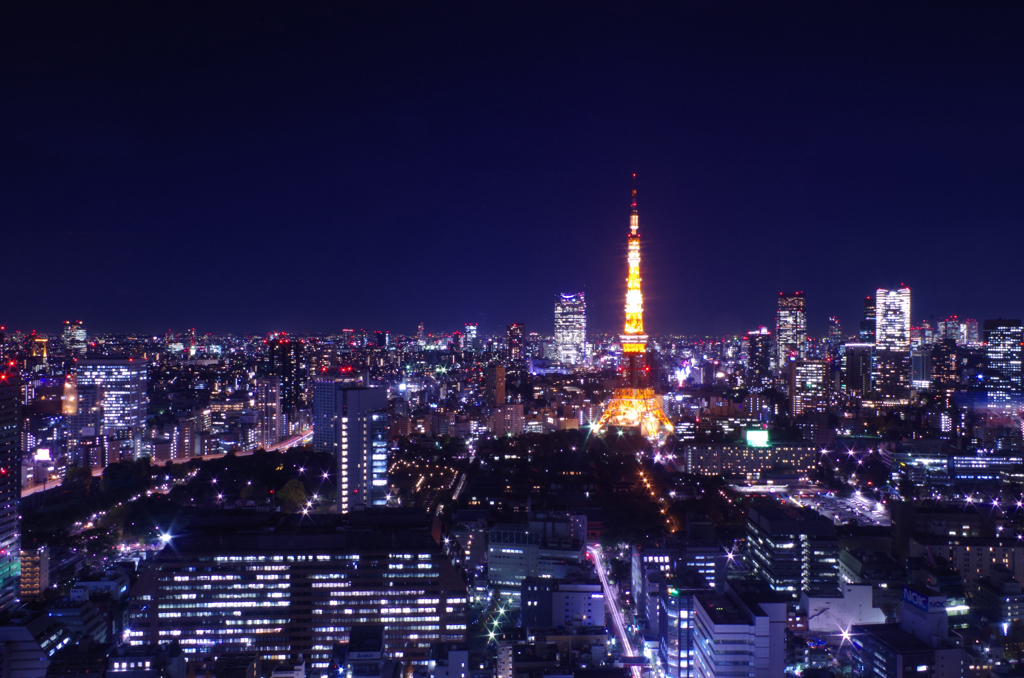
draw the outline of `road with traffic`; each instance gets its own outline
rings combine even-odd
[[[309,442],[313,435],[312,429],[284,439],[268,447],[267,452],[283,451],[295,446]],[[60,481],[52,481],[52,482],[36,484],[22,490],[21,494],[23,498],[40,491],[60,486]],[[220,453],[196,458],[207,460],[223,458],[227,453]],[[91,470],[94,477],[101,476],[105,467],[96,467]],[[245,456],[253,454],[254,450],[235,452],[236,456]]]
[[[601,583],[605,598],[607,611],[611,614],[615,636],[619,644],[620,656],[625,657],[634,657],[636,654],[627,634],[626,627],[616,590],[611,585],[607,577],[600,548],[592,545],[588,550],[594,560],[596,572]],[[635,665],[631,667],[633,678],[641,678],[643,668]]]

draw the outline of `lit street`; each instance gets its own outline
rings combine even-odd
[[[620,650],[620,655],[632,657],[636,654],[628,637],[622,612],[620,608],[617,592],[609,583],[599,547],[591,546],[587,548],[594,561],[595,568],[604,592],[606,607],[611,616],[615,634]],[[639,678],[642,673],[642,668],[634,665],[632,672],[635,678]]]

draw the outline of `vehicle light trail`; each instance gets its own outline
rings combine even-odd
[[[620,651],[620,656],[636,657],[636,653],[628,637],[622,612],[619,607],[618,599],[609,583],[599,548],[591,545],[588,550],[594,560],[595,568],[603,589],[607,608],[612,616],[614,631],[619,643]],[[631,672],[634,678],[641,678],[643,670],[642,666],[631,666]]]

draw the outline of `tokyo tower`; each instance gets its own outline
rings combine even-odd
[[[647,336],[643,332],[643,303],[640,272],[640,237],[638,231],[638,214],[635,187],[632,191],[630,230],[627,241],[628,255],[628,270],[624,330],[620,337],[622,349],[622,359],[619,366],[617,386],[594,430],[599,432],[611,427],[639,428],[641,435],[650,439],[658,438],[663,434],[673,432],[672,424],[664,412],[660,401],[651,385],[650,372],[646,357]]]

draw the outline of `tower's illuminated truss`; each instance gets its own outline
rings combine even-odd
[[[632,207],[628,240],[628,269],[624,333],[620,336],[623,354],[619,369],[618,384],[600,419],[594,428],[597,433],[609,427],[620,427],[639,428],[642,435],[650,439],[657,438],[673,430],[671,422],[664,413],[661,403],[650,383],[649,367],[646,360],[646,349],[647,337],[644,333],[643,322],[643,299],[641,289],[640,264],[640,239],[638,231],[638,214],[636,200],[636,189],[632,193]]]

